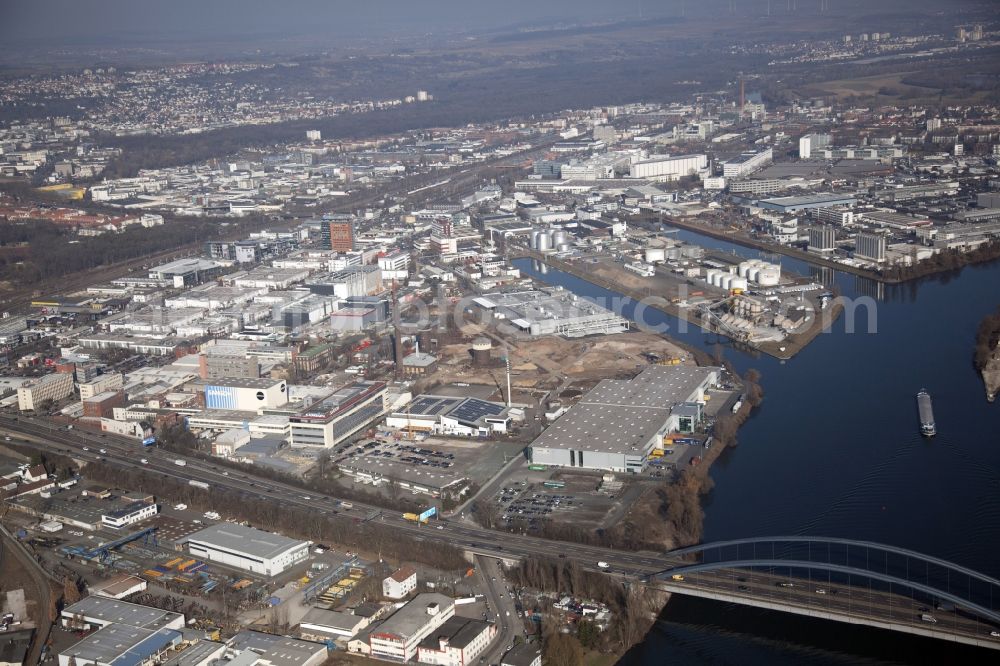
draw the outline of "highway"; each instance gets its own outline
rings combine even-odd
[[[637,579],[676,592],[702,596],[717,595],[727,601],[754,605],[775,604],[793,612],[829,613],[857,620],[907,627],[917,633],[937,632],[942,638],[949,635],[1000,649],[1000,636],[991,636],[995,628],[957,612],[926,608],[907,596],[842,585],[829,585],[747,569],[710,571],[685,576],[683,581],[653,579],[654,574],[692,563],[662,553],[622,551],[490,530],[457,521],[440,520],[424,526],[402,519],[402,514],[352,500],[348,509],[336,498],[318,495],[314,491],[260,477],[189,456],[182,456],[152,447],[144,448],[131,439],[79,430],[67,430],[44,419],[0,414],[0,433],[26,438],[35,447],[84,461],[98,461],[127,468],[144,468],[184,482],[194,480],[309,510],[329,519],[369,520],[375,514],[380,523],[417,538],[454,546],[480,556],[490,570],[489,584],[499,571],[493,558],[554,557],[575,561],[581,568],[631,580]],[[501,588],[489,585],[492,608],[497,611],[506,603],[500,596]],[[506,648],[513,640],[511,623],[493,649]],[[937,622],[922,621],[922,614],[932,615]],[[608,570],[597,567],[598,560],[610,564]]]
[[[524,637],[523,623],[517,613],[514,600],[506,584],[502,567],[499,559],[479,555],[475,557],[476,568],[480,575],[487,598],[490,618],[496,623],[499,632],[481,657],[481,661],[490,664],[499,664],[502,657],[513,644],[516,636]]]

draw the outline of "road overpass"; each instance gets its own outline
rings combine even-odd
[[[143,449],[137,442],[120,437],[64,428],[43,419],[0,415],[0,431],[27,438],[34,447],[82,460],[150,471],[185,482],[194,480],[313,512],[326,520],[352,520],[360,531],[371,518],[410,537],[454,546],[472,554],[507,559],[556,557],[577,563],[582,569],[613,575],[628,583],[639,582],[672,592],[913,633],[1000,650],[1000,623],[994,609],[1000,606],[999,581],[967,568],[907,550],[869,542],[811,537],[766,537],[707,544],[669,552],[627,551],[548,540],[533,536],[491,530],[457,520],[437,521],[432,525],[420,525],[403,519],[401,513],[352,500],[346,505],[335,497],[316,495],[316,491],[262,477],[196,457],[179,455],[155,448]],[[901,558],[900,562],[889,562],[889,556]],[[934,617],[933,622],[921,618],[922,614]]]

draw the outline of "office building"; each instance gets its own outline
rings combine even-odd
[[[98,375],[87,381],[80,381],[78,386],[80,397],[83,400],[90,398],[102,393],[121,390],[124,386],[122,373],[107,373],[109,374]]]
[[[856,238],[855,257],[875,262],[882,262],[886,261],[886,255],[887,243],[886,236],[882,233],[859,232]]]
[[[255,379],[260,377],[260,363],[257,357],[246,354],[231,354],[221,353],[209,346],[199,354],[199,376],[205,380],[228,379]]]
[[[819,134],[811,133],[800,138],[799,143],[799,157],[802,159],[811,159],[813,151],[828,146],[832,144],[832,137],[828,134]]]
[[[158,513],[158,505],[154,502],[131,502],[102,515],[102,525],[107,528],[118,529],[137,523],[152,517]]]
[[[323,219],[321,227],[321,246],[325,249],[329,249],[341,253],[352,252],[355,248],[355,242],[354,221],[353,217],[346,215],[339,215],[332,219]]]
[[[42,405],[48,401],[58,401],[71,395],[73,391],[73,378],[71,374],[56,373],[43,376],[19,387],[17,391],[19,411],[40,410]]]
[[[638,472],[642,470],[650,453],[661,444],[667,434],[679,430],[681,414],[675,410],[686,405],[704,403],[705,389],[718,382],[721,369],[716,367],[650,366],[631,380],[602,380],[539,436],[530,446],[529,455],[531,463],[622,472]]]
[[[310,542],[291,539],[283,536],[232,523],[221,523],[201,530],[182,538],[178,543],[186,545],[191,555],[264,576],[275,576],[308,557]]]

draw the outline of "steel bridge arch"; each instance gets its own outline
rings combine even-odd
[[[966,610],[971,611],[983,618],[1000,624],[1000,612],[989,609],[956,595],[931,586],[876,572],[849,566],[802,560],[760,559],[746,559],[715,562],[676,567],[654,575],[660,578],[668,576],[729,569],[761,567],[780,568],[808,569],[832,572],[867,578],[905,587],[948,601]]]
[[[925,563],[937,565],[954,572],[961,573],[985,583],[1000,586],[1000,581],[972,569],[935,557],[904,548],[873,542],[834,537],[786,536],[776,537],[755,537],[714,542],[668,551],[665,555],[678,557],[690,554],[731,546],[737,546],[764,543],[803,543],[834,544],[867,548],[912,558]]]

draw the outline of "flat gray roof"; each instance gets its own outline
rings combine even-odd
[[[202,640],[164,662],[162,666],[201,666],[207,659],[219,656],[225,648],[224,644],[212,641]]]
[[[445,609],[454,605],[453,599],[442,594],[436,593],[421,593],[374,629],[372,633],[381,633],[395,635],[405,639],[413,635],[426,624],[428,616],[427,610],[430,605],[437,604],[439,608],[439,613]]]
[[[152,630],[120,624],[111,624],[84,638],[69,648],[64,650],[62,654],[75,657],[78,661],[83,660],[88,662],[103,663],[110,663],[141,642],[153,636],[156,632]]]
[[[123,625],[154,630],[165,626],[181,616],[177,613],[171,612],[155,608],[99,596],[89,596],[63,609],[62,617],[71,617],[78,615],[84,618],[93,618],[102,622],[111,622]]]
[[[252,631],[242,631],[233,637],[228,643],[229,647],[238,652],[242,652],[248,649],[263,656],[274,666],[299,666],[305,663],[319,653],[325,654],[327,649],[324,644]]]
[[[440,649],[439,641],[442,637],[448,639],[450,647],[463,649],[488,628],[489,624],[483,620],[471,619],[457,616],[453,616],[419,643],[420,647],[432,649]]]
[[[567,449],[613,453],[630,453],[636,448],[641,448],[663,427],[675,405],[689,400],[710,373],[720,371],[718,367],[649,366],[632,380],[603,380],[541,434],[532,444],[532,448]]]
[[[234,523],[220,523],[195,532],[182,539],[178,543],[197,542],[221,549],[264,559],[271,559],[295,547],[308,545],[309,542],[297,540]]]

